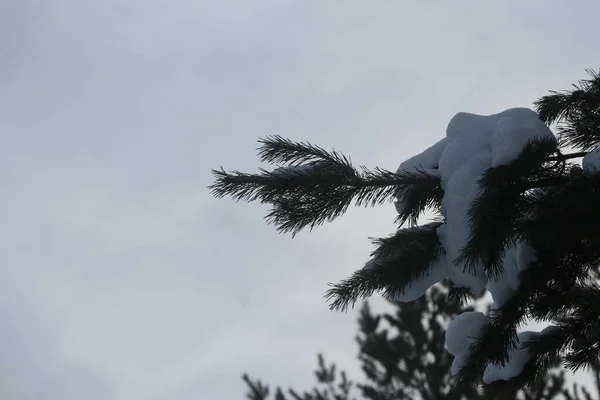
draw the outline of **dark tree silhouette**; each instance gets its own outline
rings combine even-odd
[[[486,371],[501,371],[487,378],[495,392],[510,391],[515,387],[533,390],[553,366],[560,362],[568,369],[598,366],[600,351],[600,287],[595,279],[600,261],[600,98],[600,76],[589,70],[591,78],[580,81],[571,91],[553,92],[535,102],[537,112],[521,109],[487,117],[458,114],[449,125],[448,136],[406,168],[393,172],[378,168],[354,167],[349,158],[336,151],[330,152],[309,143],[297,143],[275,135],[262,140],[259,155],[262,161],[278,165],[275,170],[252,174],[214,170],[215,182],[210,188],[217,198],[229,195],[238,200],[258,201],[272,205],[266,219],[282,232],[294,234],[307,227],[312,228],[341,216],[350,205],[376,205],[394,199],[397,205],[399,229],[392,236],[377,240],[372,260],[349,278],[332,286],[327,295],[332,309],[343,310],[378,291],[390,299],[414,300],[417,282],[432,284],[446,276],[453,281],[447,296],[451,302],[480,295],[487,281],[511,289],[493,294],[496,307],[486,315],[462,313],[460,321],[470,321],[467,325],[454,324],[449,328],[466,336],[452,348],[466,349],[457,362],[454,389],[462,392],[485,379]],[[473,199],[449,210],[457,196],[448,180],[453,170],[442,163],[447,148],[463,150],[461,154],[451,153],[455,161],[484,162],[464,144],[493,131],[507,147],[523,142],[501,162],[488,164],[485,170],[466,177]],[[518,327],[531,320],[550,324],[550,328],[538,333],[519,334]],[[437,215],[433,222],[418,227],[417,220],[426,209]],[[505,267],[511,256],[518,258],[512,271]],[[461,142],[455,139],[467,129],[471,133]],[[557,124],[555,136],[543,124]],[[449,237],[461,237],[458,247]]]
[[[246,373],[243,377],[248,387],[247,398],[251,400],[346,400],[358,399],[371,400],[442,400],[488,400],[501,399],[546,400],[555,399],[588,400],[581,388],[565,383],[565,372],[556,368],[550,370],[547,379],[541,380],[527,393],[513,386],[509,391],[506,386],[498,389],[492,386],[465,387],[463,392],[452,391],[451,356],[444,347],[445,330],[452,317],[466,310],[459,304],[447,303],[446,289],[434,286],[426,295],[411,303],[396,304],[393,313],[374,315],[366,302],[360,312],[358,320],[359,332],[356,338],[358,346],[358,359],[365,378],[360,382],[350,381],[343,370],[338,371],[335,364],[327,364],[322,354],[318,354],[318,366],[315,372],[316,384],[311,390],[302,392],[292,389],[277,387],[270,398],[270,387],[259,380],[252,380]]]

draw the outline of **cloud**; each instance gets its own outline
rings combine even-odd
[[[371,248],[366,237],[384,235],[393,230],[393,206],[376,210],[354,210],[337,222],[290,240],[263,223],[264,206],[213,200],[205,188],[212,181],[208,170],[219,166],[246,171],[256,170],[256,138],[275,133],[340,149],[360,164],[394,169],[404,159],[440,138],[450,117],[458,111],[489,113],[517,105],[526,105],[549,89],[566,87],[594,65],[595,3],[560,4],[508,2],[482,5],[474,2],[431,6],[426,4],[345,2],[343,7],[333,3],[284,1],[107,1],[99,2],[8,0],[0,4],[0,128],[3,133],[0,149],[1,220],[0,317],[5,322],[0,337],[0,380],[0,397],[12,398],[211,399],[234,398],[243,394],[242,371],[282,385],[310,385],[317,350],[359,375],[354,360],[355,314],[330,313],[322,298],[327,282],[341,280],[363,264]]]

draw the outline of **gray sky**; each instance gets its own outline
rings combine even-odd
[[[309,386],[318,350],[358,375],[354,359],[355,314],[330,313],[322,297],[327,283],[345,278],[365,262],[372,247],[366,237],[385,235],[393,230],[394,207],[353,211],[336,223],[290,239],[264,223],[265,206],[213,200],[205,187],[211,183],[210,167],[256,171],[256,139],[273,133],[338,149],[351,156],[356,163],[393,169],[403,160],[441,138],[448,120],[458,111],[491,114],[513,106],[527,106],[550,89],[563,89],[584,76],[584,68],[597,67],[598,5],[593,1],[436,2],[399,1],[165,0],[0,0],[0,221],[0,321],[0,399],[216,400],[242,398],[244,387],[239,375],[245,371],[277,384]]]

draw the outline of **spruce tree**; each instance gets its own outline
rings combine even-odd
[[[394,312],[374,315],[366,302],[358,316],[359,333],[356,338],[358,346],[358,359],[365,378],[363,382],[351,382],[343,370],[338,372],[335,364],[327,364],[322,355],[318,354],[318,366],[315,372],[316,386],[310,390],[302,392],[292,389],[277,387],[270,398],[270,387],[259,380],[252,380],[246,373],[243,378],[249,388],[246,395],[249,400],[359,400],[480,400],[509,399],[538,400],[565,399],[582,400],[581,393],[577,388],[566,385],[564,371],[555,369],[550,371],[548,379],[540,382],[527,394],[514,387],[510,393],[497,392],[489,386],[481,388],[465,387],[463,392],[451,392],[451,371],[452,357],[446,350],[444,344],[445,328],[451,319],[460,313],[472,309],[462,307],[458,304],[448,304],[446,300],[446,289],[437,285],[422,297],[411,303],[395,303]]]
[[[582,80],[571,90],[551,93],[535,102],[536,110],[512,109],[488,117],[459,113],[449,123],[446,137],[422,153],[402,163],[396,173],[380,168],[355,167],[347,156],[307,143],[297,143],[276,135],[260,140],[259,158],[278,167],[253,174],[215,170],[212,192],[217,198],[229,195],[238,200],[258,201],[272,205],[266,219],[284,233],[295,234],[305,228],[313,228],[343,215],[350,205],[375,206],[394,199],[398,213],[398,230],[389,237],[378,239],[371,260],[349,278],[331,286],[326,296],[332,309],[344,310],[376,292],[394,301],[414,301],[432,285],[446,277],[453,283],[448,295],[449,302],[462,302],[489,289],[495,302],[489,313],[462,312],[449,326],[446,336],[447,349],[457,357],[452,367],[458,391],[483,381],[497,387],[534,387],[558,361],[571,370],[597,366],[600,349],[600,288],[596,281],[600,256],[600,135],[600,76],[591,70],[589,79]],[[528,320],[550,324],[541,332],[517,332]],[[417,225],[426,210],[435,215],[430,223]],[[556,126],[554,135],[545,124]]]

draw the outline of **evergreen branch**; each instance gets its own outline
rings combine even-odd
[[[597,108],[600,103],[600,76],[594,71],[590,69],[585,71],[591,76],[591,79],[580,80],[578,84],[573,84],[573,90],[569,91],[550,91],[551,94],[543,97],[534,102],[537,112],[541,119],[548,124],[561,120],[569,119],[582,110],[587,110]]]
[[[567,366],[573,369],[596,364],[598,360],[599,336],[593,332],[598,329],[597,318],[600,312],[600,308],[597,303],[600,296],[600,291],[597,286],[582,285],[578,282],[587,282],[592,278],[600,259],[600,249],[598,245],[598,228],[600,221],[600,213],[595,206],[600,199],[597,190],[600,182],[594,174],[579,174],[559,188],[555,188],[540,198],[538,206],[530,221],[525,225],[526,240],[534,245],[538,254],[540,268],[537,268],[535,279],[529,286],[530,295],[528,309],[529,315],[537,319],[554,319],[568,334],[565,338],[564,348],[572,343],[565,357]]]
[[[411,228],[398,230],[395,234],[385,238],[375,238],[371,240],[377,247],[371,254],[375,265],[379,265],[386,262],[391,258],[395,257],[398,252],[404,252],[408,247],[422,250],[426,249],[436,251],[439,241],[437,234],[437,230],[442,224],[442,222],[434,222],[427,224]],[[442,254],[436,254],[436,260]]]
[[[485,387],[495,393],[503,394],[499,398],[515,398],[516,391],[520,388],[524,388],[529,389],[530,393],[525,393],[526,399],[552,399],[559,393],[562,386],[562,381],[559,376],[551,376],[552,383],[548,385],[548,370],[559,366],[561,361],[560,352],[564,345],[564,335],[562,329],[555,329],[544,332],[528,341],[519,343],[525,348],[528,353],[529,359],[525,364],[522,372],[517,376],[507,381],[497,381]],[[544,395],[544,390],[546,387],[551,392]],[[537,392],[537,396],[531,396]]]
[[[597,148],[600,144],[600,103],[597,108],[593,110],[583,110],[577,115],[572,116],[572,118],[559,126],[558,131],[564,145],[589,151]]]
[[[269,212],[266,218],[268,222],[277,226],[279,231],[285,233],[291,232],[293,236],[307,226],[311,229],[326,222],[330,222],[344,214],[352,203],[356,206],[373,206],[384,202],[396,195],[399,190],[410,192],[410,186],[421,186],[424,176],[418,172],[408,172],[394,173],[380,169],[371,171],[363,167],[361,173],[356,172],[352,177],[346,177],[337,180],[340,183],[316,185],[310,191],[308,185],[300,184],[295,186],[296,192],[272,199],[273,208]]]
[[[578,152],[566,154],[560,154],[556,156],[547,158],[546,161],[564,161],[575,158],[580,158],[585,156],[589,153],[586,151],[581,151],[583,152]]]
[[[415,226],[420,215],[427,209],[431,209],[440,210],[444,192],[441,186],[441,177],[421,169],[412,172],[414,179],[411,185],[399,185],[396,195],[396,207],[399,213],[397,221],[401,226],[408,221],[410,226]]]
[[[243,374],[242,377],[243,381],[248,385],[249,391],[246,396],[250,400],[266,400],[269,395],[269,387],[261,382],[260,380],[252,381],[248,375],[249,374]]]
[[[595,260],[597,247],[594,240],[598,235],[598,228],[600,221],[600,211],[596,205],[600,199],[598,191],[600,187],[600,177],[595,174],[580,174],[571,177],[568,182],[545,193],[541,191],[541,195],[537,200],[535,211],[529,219],[521,222],[521,229],[527,237],[527,241],[542,252],[548,263],[565,263],[563,270],[580,271],[583,266],[589,267]]]
[[[329,152],[318,146],[309,143],[301,142],[294,142],[277,135],[272,135],[258,141],[263,145],[258,148],[258,154],[262,162],[267,162],[272,164],[281,163],[289,165],[294,165],[318,161],[333,165],[342,165],[351,168],[351,162],[349,158],[335,151]]]
[[[548,123],[559,122],[559,136],[562,144],[585,150],[590,150],[600,145],[600,76],[592,70],[586,71],[591,75],[591,79],[581,80],[572,91],[554,92],[540,99],[535,103],[541,119]]]
[[[530,357],[521,375],[505,384],[497,383],[508,394],[527,386],[534,391],[544,389],[542,375],[561,360],[570,368],[600,364],[600,287],[588,283],[599,276],[600,253],[600,174],[589,173],[569,162],[600,146],[600,74],[590,70],[591,79],[581,81],[570,91],[554,92],[535,102],[540,118],[547,123],[558,123],[558,142],[552,138],[531,141],[513,163],[488,170],[477,184],[481,190],[469,210],[470,237],[455,262],[473,270],[482,266],[492,280],[500,276],[506,249],[520,240],[534,248],[538,259],[520,273],[518,288],[500,308],[489,313],[489,323],[474,342],[456,378],[462,386],[476,384],[489,363],[504,364],[515,346],[517,327],[528,318],[553,322],[557,327],[526,344]],[[277,135],[260,140],[259,156],[263,162],[282,164],[283,168],[255,175],[236,172],[214,171],[216,182],[211,187],[213,195],[267,203],[273,206],[266,218],[281,231],[296,233],[307,226],[311,228],[341,216],[350,205],[375,205],[396,197],[400,224],[415,225],[419,216],[427,208],[440,209],[444,194],[437,174],[422,170],[406,173],[353,167],[349,157],[306,143],[295,143]],[[437,237],[437,224],[400,230],[394,236],[375,240],[376,249],[366,267],[329,289],[326,295],[332,309],[344,310],[377,291],[392,299],[430,272],[444,251]],[[364,386],[374,398],[410,397],[418,391],[403,391],[408,387],[419,387],[422,398],[429,396],[429,384],[409,367],[401,366],[392,351],[408,354],[421,351],[427,335],[415,336],[387,345],[377,345],[388,336],[373,319],[367,324],[373,344],[364,353],[364,370],[368,377],[387,386],[381,394],[372,387]],[[470,296],[465,289],[451,286],[447,298],[451,301],[464,301]],[[304,393],[307,398],[327,398],[327,391]],[[561,154],[561,146],[572,146],[583,151]],[[396,324],[386,315],[389,325],[402,331],[406,321]],[[321,364],[323,382],[329,382],[329,373]],[[540,390],[535,397],[524,394],[528,400],[544,399]],[[558,385],[551,385],[548,396],[557,394]],[[391,375],[401,378],[396,388]],[[587,391],[583,397],[592,398]]]
[[[509,164],[489,169],[485,172],[479,182],[481,189],[479,196],[474,200],[468,214],[471,233],[466,245],[461,249],[461,253],[455,262],[463,265],[472,271],[477,270],[479,263],[483,264],[486,272],[492,279],[496,279],[503,273],[502,260],[507,249],[510,245],[514,244],[516,231],[514,221],[527,211],[522,193],[523,189],[522,182],[537,176],[556,175],[551,171],[542,167],[549,155],[557,151],[555,138],[543,138],[530,141],[517,158]]]
[[[597,341],[586,341],[582,340],[581,343],[575,342],[578,343],[576,348],[572,349],[565,357],[565,367],[572,371],[576,371],[582,368],[591,367],[589,366],[597,365],[600,360],[600,343]]]
[[[489,313],[489,323],[481,329],[481,334],[469,348],[469,352],[462,365],[459,371],[455,376],[458,387],[462,388],[472,386],[475,381],[483,375],[485,368],[490,364],[504,365],[508,361],[509,351],[515,348],[517,338],[516,327],[524,318],[525,314],[523,310],[519,309],[517,299],[512,298],[502,307]]]
[[[274,201],[273,206],[269,211],[265,218],[267,223],[275,225],[280,233],[291,233],[293,237],[305,227],[309,227],[310,230],[327,222],[331,222],[346,212],[352,201],[351,195],[347,193],[331,191],[320,196],[316,196],[297,199],[292,197],[288,198],[283,197]]]
[[[562,359],[561,354],[565,349],[567,342],[567,336],[565,331],[561,328],[557,326],[552,329],[547,329],[531,340],[522,344],[528,351],[529,359],[525,366],[523,371],[517,379],[521,386],[526,385],[530,387],[537,382],[546,378],[547,371],[551,368],[557,367],[561,363]]]
[[[378,205],[388,200],[393,195],[397,195],[397,193],[409,193],[416,187],[421,189],[426,185],[430,185],[434,186],[440,182],[438,177],[426,174],[418,171],[414,172],[398,172],[394,173],[380,168],[376,168],[371,171],[365,167],[361,167],[362,173],[360,173],[361,181],[356,197],[356,206]],[[378,188],[382,191],[372,190],[373,188]]]
[[[218,198],[222,198],[229,194],[235,201],[244,200],[249,202],[258,201],[262,203],[273,203],[282,197],[291,196],[308,196],[317,194],[344,181],[353,178],[354,170],[347,170],[325,169],[318,163],[313,163],[300,166],[276,169],[272,172],[260,168],[261,174],[249,174],[236,171],[228,172],[222,170],[211,170],[215,178],[215,183],[209,186],[212,195]]]
[[[518,191],[507,189],[503,190],[486,191],[476,198],[469,212],[469,221],[472,227],[470,238],[455,261],[455,263],[463,265],[473,272],[478,269],[481,262],[485,271],[491,279],[497,279],[503,274],[503,258],[508,247],[516,242],[514,222],[518,216],[520,195]]]
[[[362,269],[357,271],[349,278],[337,284],[332,284],[325,297],[330,302],[330,309],[345,311],[349,306],[353,307],[358,300],[372,295],[375,291],[383,290],[385,298],[392,298],[398,294],[402,294],[415,280],[427,275],[433,263],[439,260],[444,251],[437,235],[437,229],[442,223],[433,223],[418,227],[402,229],[391,237],[373,240],[379,247],[372,253],[373,259]]]
[[[406,198],[410,207],[406,207],[407,218],[412,218],[428,204],[434,204],[440,198],[439,178],[420,171],[395,173],[378,168],[372,170],[362,167],[360,171],[343,162],[335,164],[329,161],[321,160],[302,165],[279,168],[271,172],[261,170],[262,174],[249,174],[236,171],[212,170],[216,182],[208,188],[214,196],[220,198],[230,194],[235,200],[256,201],[273,205],[266,218],[269,223],[275,224],[280,232],[296,234],[305,227],[313,228],[327,221],[330,222],[342,215],[353,202],[357,206],[372,206],[383,203],[398,194],[402,199]],[[437,196],[437,200],[427,201],[423,196],[433,194]]]
[[[455,286],[452,282],[449,282],[449,288],[448,293],[446,299],[447,305],[454,304],[466,304],[468,301],[476,299],[482,296],[477,296],[473,294],[472,289],[464,287],[459,287]],[[485,291],[481,294],[485,294]]]
[[[535,295],[530,303],[528,312],[530,316],[540,321],[561,318],[568,318],[579,314],[594,315],[600,315],[600,288],[597,284],[586,284],[576,285],[566,291],[561,287],[557,285],[553,285],[549,287],[544,291]]]
[[[540,189],[548,189],[559,188],[563,185],[568,184],[571,179],[570,177],[565,175],[557,174],[558,175],[544,177],[540,179],[534,179],[527,181],[515,184],[516,187],[518,187],[520,192],[523,193],[528,191],[532,191]],[[575,167],[573,170],[581,168]]]
[[[571,91],[550,91],[551,95],[545,96],[535,102],[536,110],[541,120],[548,124],[567,119],[573,116],[574,114],[587,106],[587,102],[590,98],[585,95],[585,90],[576,87],[576,89]]]
[[[487,365],[491,363],[498,365],[504,365],[508,361],[509,351],[515,349],[517,338],[517,329],[524,321],[527,316],[528,306],[534,293],[544,287],[551,274],[546,265],[539,262],[535,262],[530,264],[528,269],[520,273],[520,284],[513,296],[500,307],[488,313],[489,324],[482,329],[481,336],[470,346],[469,353],[455,378],[460,388],[468,386],[481,377]]]
[[[581,299],[573,304],[572,312],[565,312],[561,315],[554,317],[558,325],[567,333],[564,342],[565,345],[570,347],[565,357],[565,363],[566,367],[572,370],[576,370],[582,367],[598,367],[600,360],[600,323],[597,303],[600,293],[598,285],[581,287],[577,294]],[[586,294],[587,298],[583,298]]]
[[[208,187],[214,196],[220,198],[230,195],[236,200],[257,201],[273,205],[266,218],[269,223],[275,224],[280,232],[290,232],[294,235],[307,226],[313,228],[327,221],[331,221],[344,214],[353,201],[356,206],[378,205],[395,196],[403,206],[398,219],[403,223],[409,221],[414,226],[418,217],[426,208],[439,208],[443,194],[439,176],[420,170],[408,172],[400,171],[395,173],[379,168],[371,170],[364,167],[357,169],[353,167],[349,158],[335,151],[330,152],[309,143],[297,143],[279,136],[272,136],[260,140],[259,156],[262,161],[271,163],[280,162],[288,165],[270,172],[262,169],[260,174],[249,174],[236,171],[212,170],[216,182]]]

